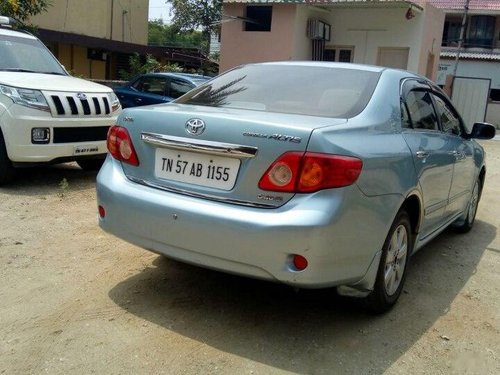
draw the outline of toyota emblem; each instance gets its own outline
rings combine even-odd
[[[194,135],[200,135],[204,132],[205,128],[205,124],[203,120],[194,118],[187,121],[185,125],[186,130],[189,134]]]
[[[86,100],[87,100],[87,95],[83,93],[77,93],[76,95],[78,99],[83,100],[81,101]]]

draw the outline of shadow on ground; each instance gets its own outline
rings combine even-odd
[[[472,232],[466,235],[458,235],[450,231],[444,233],[413,257],[405,289],[397,306],[386,315],[374,316],[365,313],[354,301],[336,296],[333,290],[305,291],[296,292],[286,286],[242,278],[202,269],[159,257],[154,262],[152,266],[116,285],[109,293],[110,299],[129,312],[167,329],[223,351],[277,368],[300,373],[369,373],[380,374],[386,370],[431,327],[438,318],[447,312],[453,302],[475,270],[485,250],[496,235],[496,227],[478,220]],[[436,343],[440,340],[436,332]]]
[[[87,189],[90,187],[95,187],[95,183],[97,171],[85,171],[78,167],[76,163],[66,163],[49,166],[41,166],[30,168],[17,168],[14,181],[4,186],[0,187],[2,193],[7,194],[24,195],[33,196],[50,195],[59,193],[61,189],[61,182],[65,179],[69,186],[66,188],[76,191]]]

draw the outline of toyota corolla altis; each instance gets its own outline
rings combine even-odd
[[[351,64],[287,62],[246,65],[236,68],[198,87],[171,103],[125,110],[108,134],[108,157],[97,178],[99,224],[106,231],[148,250],[188,263],[245,276],[281,282],[299,288],[336,287],[340,294],[364,298],[371,310],[383,312],[394,304],[402,291],[410,256],[451,224],[464,233],[473,225],[486,173],[484,151],[474,138],[489,139],[495,135],[494,127],[485,123],[465,124],[445,94],[429,80],[406,71]]]

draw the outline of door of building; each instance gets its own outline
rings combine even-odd
[[[485,120],[491,81],[491,79],[466,77],[455,77],[453,84],[452,101],[461,115],[464,121],[466,127],[470,130],[475,122],[484,122]]]

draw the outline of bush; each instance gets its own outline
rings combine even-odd
[[[143,59],[139,54],[135,53],[134,55],[130,56],[129,61],[129,70],[120,69],[119,74],[120,78],[127,81],[136,76],[139,75],[152,72],[181,72],[184,70],[176,64],[162,64],[156,60],[153,56],[149,54]]]

